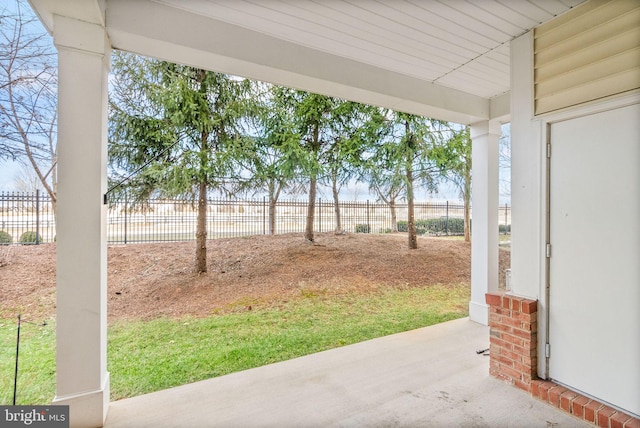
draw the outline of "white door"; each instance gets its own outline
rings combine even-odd
[[[550,230],[551,256],[550,260],[549,339],[550,346],[549,375],[554,380],[640,416],[640,104],[557,123],[551,125],[550,200]]]

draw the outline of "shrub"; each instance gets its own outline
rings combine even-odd
[[[0,245],[9,245],[13,243],[13,239],[11,235],[7,232],[3,231],[0,231]]]
[[[370,233],[370,228],[369,224],[356,224],[355,229],[355,233]]]
[[[500,224],[499,227],[499,232],[503,234],[507,234],[511,232],[511,227],[510,223],[509,225]]]
[[[442,218],[422,220],[415,220],[416,233],[419,235],[423,235],[427,233],[435,235],[441,235],[445,234],[454,235],[460,235],[464,234],[464,220],[461,218],[449,218],[447,223],[447,218],[443,217]],[[408,226],[407,221],[398,221],[398,232],[408,232]]]
[[[445,234],[454,235],[460,235],[464,234],[464,219],[460,218],[449,218],[448,220],[445,218],[439,218],[437,219],[431,219],[427,220],[427,228],[429,233],[437,235]]]
[[[416,234],[419,235],[423,235],[427,233],[427,221],[429,220],[416,220],[414,223],[416,230]],[[398,221],[398,232],[408,232],[408,222],[406,221]]]
[[[25,231],[20,237],[19,242],[22,244],[34,244],[37,242],[41,242],[41,236],[37,235],[35,231]]]

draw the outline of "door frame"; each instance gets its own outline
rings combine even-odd
[[[551,125],[556,123],[591,115],[640,103],[640,90],[635,90],[621,95],[616,95],[597,100],[578,106],[571,107],[532,117],[533,121],[539,121],[544,132],[540,132],[542,164],[544,168],[542,176],[545,181],[542,186],[544,194],[541,199],[544,203],[544,225],[540,238],[543,242],[540,262],[544,270],[542,277],[545,281],[540,284],[538,307],[538,324],[543,327],[538,331],[537,353],[538,357],[538,377],[549,380],[549,360],[547,351],[549,344],[550,298],[550,259],[546,252],[547,244],[551,244],[550,227],[551,208],[550,197],[551,182],[550,177],[550,155],[552,151],[551,137]]]

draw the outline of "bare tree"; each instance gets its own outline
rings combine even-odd
[[[57,178],[56,172],[57,156],[57,82],[56,52],[50,38],[25,0],[12,0],[7,4],[0,7],[0,159],[21,160],[32,168],[43,187],[51,198],[53,208],[55,213]]]
[[[16,174],[14,180],[15,186],[15,190],[27,193],[34,193],[38,190],[42,191],[43,187],[41,182],[39,178],[30,166],[31,165],[22,164],[20,171]]]

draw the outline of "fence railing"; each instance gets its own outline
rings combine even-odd
[[[107,237],[110,244],[121,244],[147,242],[185,241],[194,239],[197,223],[197,205],[190,200],[170,199],[152,199],[134,204],[127,199],[111,199],[108,204]],[[0,244],[7,234],[13,243],[38,243],[55,241],[55,219],[50,198],[46,194],[36,193],[0,192]],[[234,199],[212,198],[207,201],[207,239],[244,236],[271,233],[268,199]],[[390,207],[386,204],[368,201],[347,201],[339,203],[341,218],[341,229],[346,232],[375,233],[389,233],[393,227]],[[419,232],[450,235],[462,233],[463,204],[416,202],[414,213]],[[304,232],[307,213],[307,201],[293,200],[281,200],[275,205],[274,230],[276,234]],[[336,227],[335,202],[319,199],[316,203],[314,222],[314,231],[319,232],[335,231]],[[509,233],[511,209],[508,205],[503,205],[498,212],[501,233]],[[395,208],[399,228],[402,232],[408,211],[407,204],[397,204]]]

